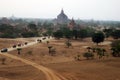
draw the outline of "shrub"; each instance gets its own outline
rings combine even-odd
[[[32,55],[33,52],[32,51],[28,51],[27,54]]]
[[[48,46],[50,56],[51,55],[52,56],[56,53],[56,49],[52,46]]]
[[[65,43],[68,48],[71,46],[72,46],[72,44],[68,39]]]
[[[17,48],[18,53],[20,56],[21,52],[19,52],[23,49],[22,48]]]
[[[120,40],[116,40],[118,41],[113,41],[111,45],[112,49],[111,47],[112,53],[112,55],[115,57],[120,57]]]
[[[78,56],[75,56],[75,60],[78,61],[80,61],[80,55],[76,55]]]
[[[91,47],[87,47],[88,51],[89,53],[92,48]]]
[[[93,59],[94,58],[94,54],[90,52],[87,52],[82,55],[85,57],[87,58],[85,59]]]
[[[55,53],[56,55],[56,49],[55,48],[51,48],[50,54],[51,54],[52,57]]]
[[[48,44],[51,42],[47,41],[45,42]]]
[[[111,33],[113,34],[111,34],[114,39],[119,39],[120,37],[120,30],[116,30]]]
[[[7,58],[0,58],[1,62],[1,64],[3,64],[4,66],[6,59]]]

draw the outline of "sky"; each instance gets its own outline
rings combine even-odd
[[[0,17],[9,17],[13,14],[15,17],[28,18],[56,18],[57,16],[60,12],[62,8],[67,16],[71,19],[72,17],[76,19],[86,19],[103,20],[115,20],[120,21],[120,0],[0,0]]]

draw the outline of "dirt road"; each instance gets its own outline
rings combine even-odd
[[[68,80],[56,72],[54,72],[54,71],[43,66],[28,60],[15,56],[11,54],[5,53],[0,53],[2,55],[9,57],[13,59],[19,60],[27,64],[32,66],[37,69],[41,71],[45,74],[46,78],[46,80]],[[25,46],[20,47],[23,48],[36,44],[38,42],[32,42],[27,45]],[[17,49],[9,48],[8,47],[8,51],[16,50]],[[44,39],[44,42],[48,40],[50,39],[46,39],[45,41]]]

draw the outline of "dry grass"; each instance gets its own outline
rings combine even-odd
[[[5,48],[11,47],[15,44],[20,43],[22,43],[26,41],[22,41],[14,39],[10,39],[0,38],[0,49]]]
[[[114,58],[110,56],[109,55],[109,58],[104,57],[104,59],[99,60],[97,57],[93,60],[86,60],[83,56],[82,58],[83,53],[87,51],[88,50],[84,47],[89,46],[96,47],[96,45],[97,44],[93,44],[90,40],[90,38],[89,38],[82,41],[77,40],[79,41],[72,40],[73,47],[67,48],[66,48],[65,44],[64,44],[66,40],[65,39],[57,40],[50,41],[49,45],[51,45],[56,48],[56,53],[54,56],[50,56],[48,52],[48,45],[45,43],[40,43],[33,46],[27,47],[29,48],[22,49],[21,54],[22,55],[18,55],[17,52],[18,51],[14,51],[10,52],[11,54],[27,59],[43,65],[56,71],[64,76],[70,80],[120,80],[120,75],[119,77],[120,71],[120,58]],[[31,69],[35,71],[33,72],[35,75],[34,75],[30,78],[29,79],[33,80],[32,78],[36,75],[38,75],[39,75],[37,79],[33,79],[36,80],[39,78],[41,80],[45,78],[40,76],[43,74],[39,73],[32,68],[29,66],[28,68],[28,65],[22,66],[22,68],[20,69],[21,66],[18,65],[17,69],[21,70],[17,72],[18,74],[22,72],[21,71],[27,68],[29,73],[29,69]],[[29,74],[28,75],[26,74],[24,72],[22,73],[26,75],[24,76],[19,76],[15,75],[16,79],[18,77],[22,80],[26,79],[27,80],[30,75],[32,75],[32,73]],[[109,51],[110,45],[102,44],[101,43],[98,47],[105,48],[109,54],[110,55],[110,49]],[[81,55],[81,61],[76,61],[75,62],[74,57],[79,54]],[[15,69],[14,68],[14,65],[13,68],[11,66],[11,70]],[[27,52],[32,51],[32,53],[30,54]],[[107,42],[112,40],[110,39],[108,39]],[[1,67],[0,71],[3,70]],[[18,64],[17,62],[14,63]],[[11,79],[13,78],[8,77]],[[8,69],[7,66],[6,69]],[[6,72],[5,72],[6,74],[8,73]],[[10,64],[12,64],[11,62]]]
[[[37,80],[42,79],[40,80],[45,80],[44,74],[40,71],[39,71],[33,67],[29,65],[27,65],[23,63],[20,61],[9,58],[4,56],[0,55],[0,58],[6,58],[5,64],[3,64],[5,65],[1,64],[1,60],[0,63],[0,80]]]

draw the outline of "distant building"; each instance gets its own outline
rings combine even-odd
[[[68,25],[68,28],[71,30],[73,30],[74,27],[76,27],[76,24],[73,18],[72,19]]]
[[[80,29],[80,25],[76,24],[76,23],[72,17],[72,20],[69,22],[68,27],[70,30],[79,30]]]
[[[57,24],[68,24],[69,20],[66,14],[65,14],[63,9],[62,8],[61,12],[57,17],[57,19],[54,19],[54,23]]]
[[[16,18],[13,14],[10,18],[12,20],[16,20]]]
[[[10,24],[10,20],[6,17],[2,17],[1,21],[0,19],[0,24]]]

